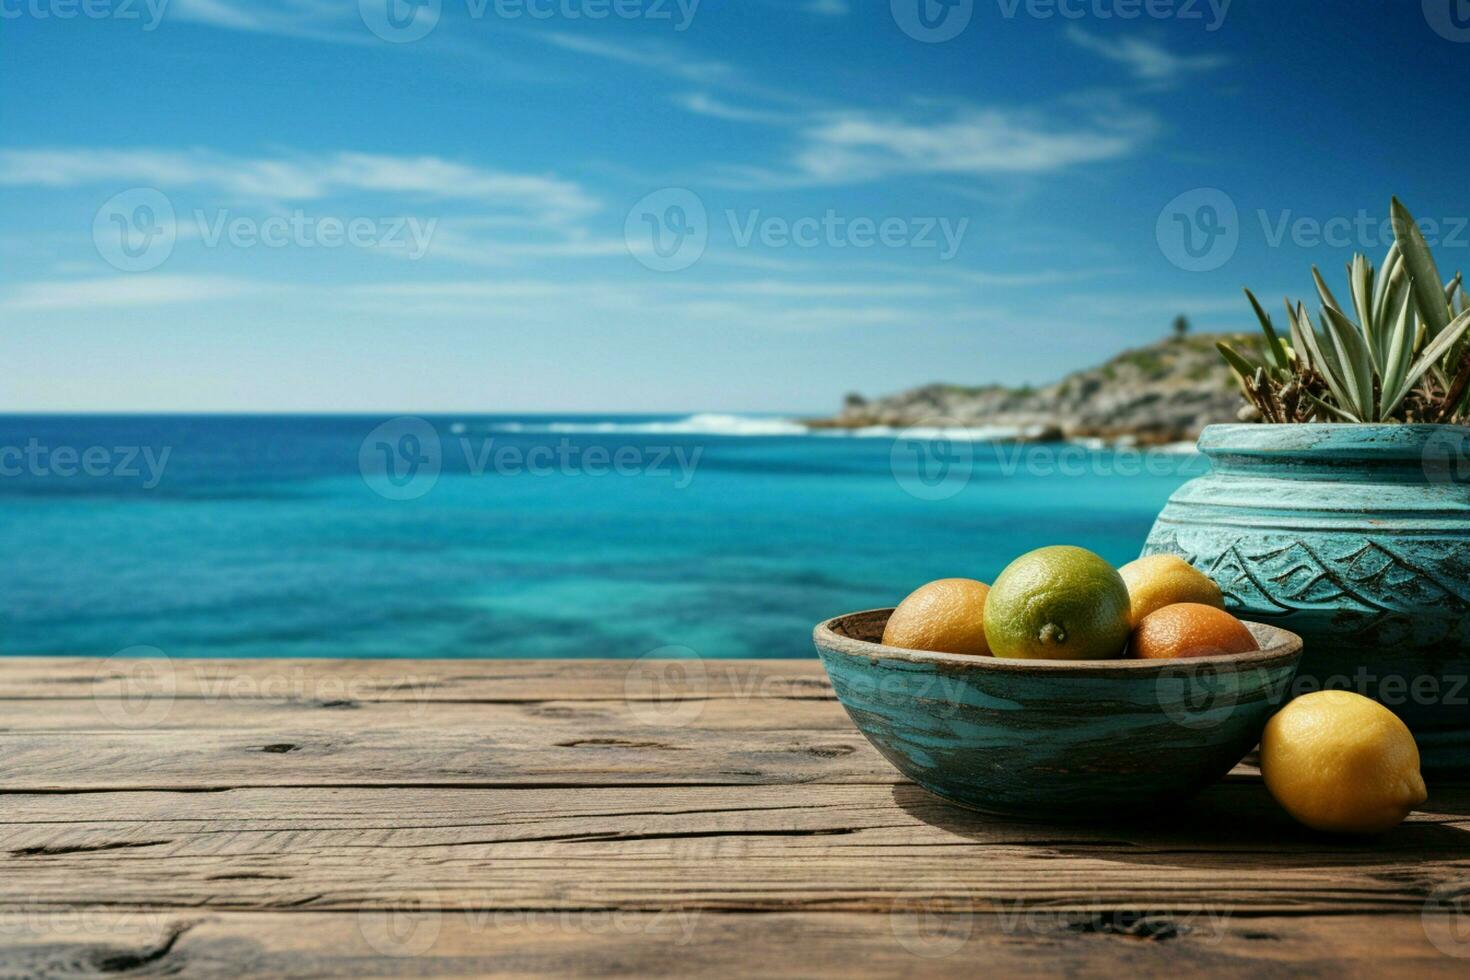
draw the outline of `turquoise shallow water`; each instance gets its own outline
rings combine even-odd
[[[0,417],[0,653],[106,654],[145,645],[175,656],[512,657],[636,657],[649,652],[714,657],[808,657],[811,625],[839,612],[892,604],[918,584],[944,575],[992,578],[1014,555],[1049,543],[1081,543],[1118,564],[1136,556],[1154,516],[1175,486],[1204,468],[1200,456],[900,437],[809,435],[774,421],[719,418],[438,417],[385,423],[386,417]]]

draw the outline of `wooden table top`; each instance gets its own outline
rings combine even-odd
[[[1173,973],[1470,976],[1470,786],[1433,784],[1426,808],[1384,839],[1361,843],[1317,836],[1294,825],[1271,802],[1254,771],[1242,767],[1182,812],[1137,824],[1030,823],[983,816],[940,802],[903,779],[851,727],[815,661],[262,661],[6,658],[0,681],[0,976],[251,976],[708,975],[817,976]]]

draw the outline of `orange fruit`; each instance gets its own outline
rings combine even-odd
[[[1230,613],[1203,603],[1178,603],[1163,607],[1144,617],[1134,630],[1129,646],[1129,657],[1149,659],[1185,658],[1240,653],[1258,650],[1260,646],[1246,627]]]
[[[990,656],[983,625],[983,615],[989,591],[987,584],[964,578],[949,578],[930,582],[911,593],[895,610],[885,627],[882,643],[908,649],[981,656]]]

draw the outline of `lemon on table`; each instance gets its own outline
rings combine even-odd
[[[1407,726],[1387,708],[1359,694],[1325,689],[1292,700],[1268,722],[1261,740],[1260,766],[1268,791],[1293,818],[1316,830],[1355,834],[1381,833],[1397,825],[1427,797],[1417,746]]]
[[[910,649],[982,656],[990,655],[982,625],[989,588],[982,582],[964,578],[947,578],[931,582],[915,590],[895,609],[885,628],[882,642],[887,645]]]
[[[1197,603],[1224,609],[1222,593],[1214,581],[1180,557],[1172,554],[1160,554],[1140,558],[1126,564],[1118,570],[1129,592],[1132,623],[1136,625],[1152,612],[1169,605],[1180,603]]]
[[[992,655],[1005,658],[1054,659],[1104,659],[1122,656],[1130,631],[1129,592],[1117,571],[1099,556],[1081,547],[1052,546],[1034,550],[1012,561],[992,584],[986,605],[985,632]]]

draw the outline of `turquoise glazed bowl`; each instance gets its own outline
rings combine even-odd
[[[1375,698],[1400,716],[1415,735],[1426,772],[1470,771],[1470,429],[1448,425],[1259,424],[1209,426],[1198,443],[1212,469],[1174,492],[1147,538],[1143,554],[1174,553],[1209,574],[1221,587],[1228,609],[1242,618],[1279,625],[1302,636],[1306,650],[1292,694],[1337,687]]]
[[[936,795],[981,811],[1054,820],[1104,819],[1180,802],[1223,776],[1251,750],[1291,682],[1302,648],[1297,636],[1275,627],[1248,624],[1262,648],[1259,652],[1184,660],[1065,661],[1004,659],[906,650],[880,643],[891,609],[852,613],[820,624],[813,633],[816,647],[837,696],[857,728],[904,775]]]

